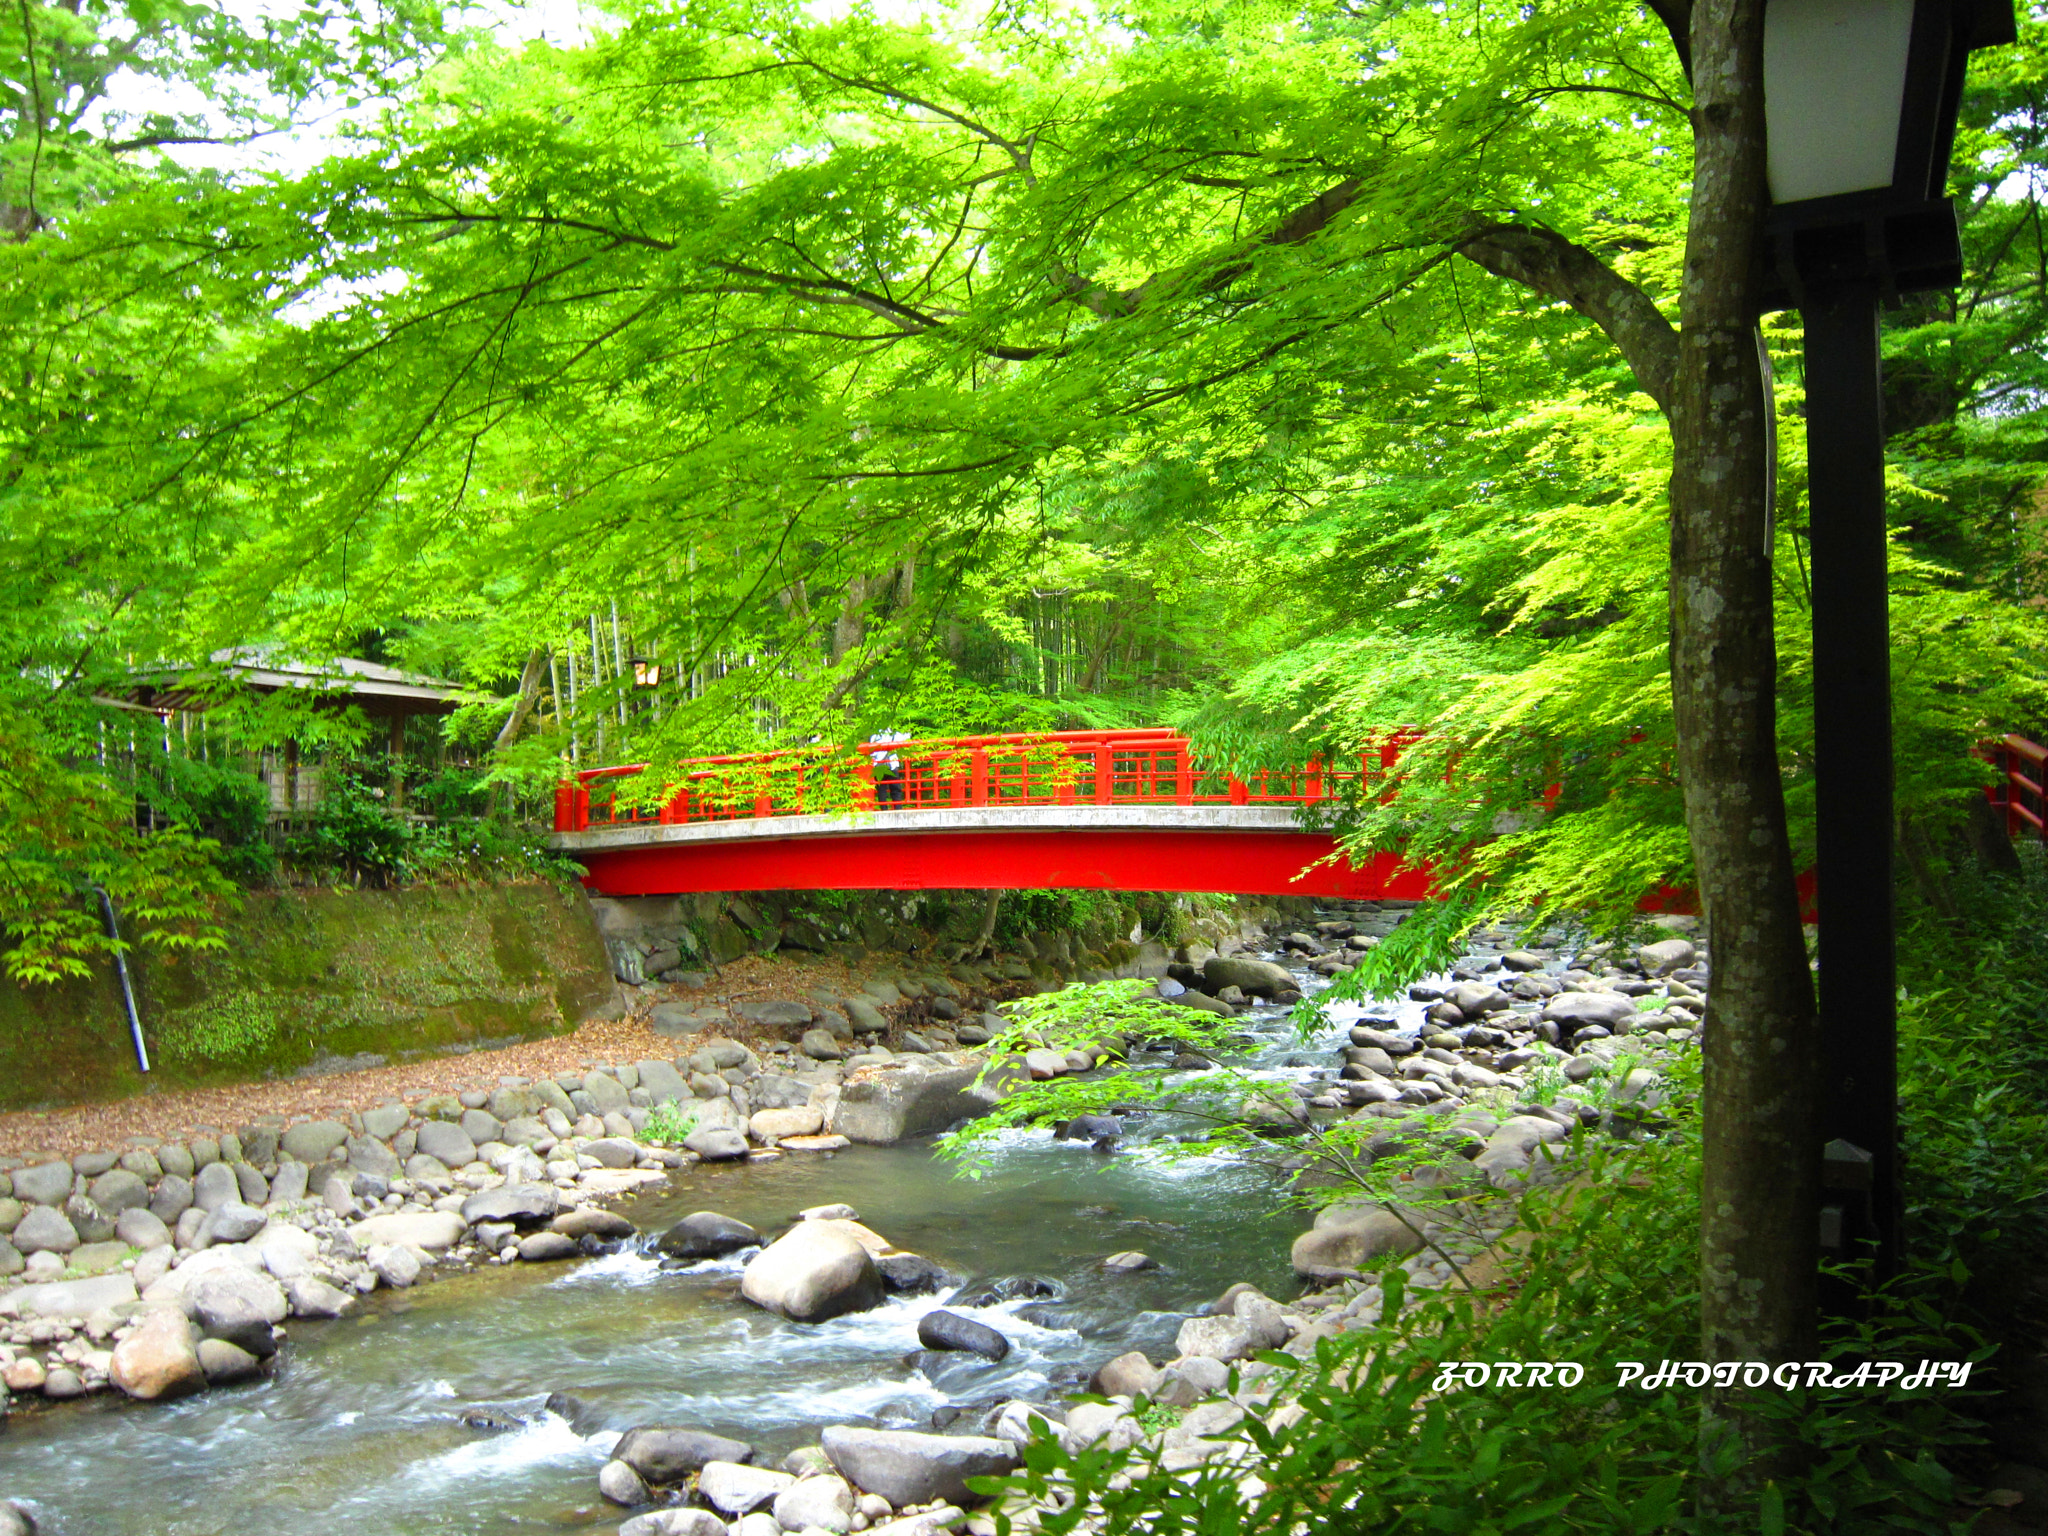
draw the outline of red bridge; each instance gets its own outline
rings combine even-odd
[[[1337,854],[1334,836],[1302,828],[1295,808],[1335,797],[1347,783],[1384,781],[1414,732],[1389,736],[1352,767],[1307,766],[1243,780],[1194,761],[1186,737],[1162,729],[996,736],[829,747],[689,761],[667,776],[642,765],[585,771],[558,786],[552,847],[584,864],[586,887],[610,895],[777,889],[1078,888],[1415,898],[1431,894],[1429,871],[1381,854],[1357,869]]]

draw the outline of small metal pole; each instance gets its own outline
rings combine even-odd
[[[1859,1258],[1875,1242],[1878,1281],[1895,1272],[1901,1255],[1902,1219],[1897,1151],[1896,953],[1893,890],[1894,823],[1887,567],[1878,289],[1869,283],[1820,291],[1804,306],[1811,529],[1819,906],[1819,1002],[1823,1049],[1825,1167],[1824,1227],[1839,1227],[1841,1258]]]
[[[151,1068],[140,1023],[129,970],[122,949],[114,948],[112,956],[139,1070],[147,1075]],[[115,910],[109,894],[103,886],[95,884],[92,888],[98,897],[107,936],[118,944],[119,935]]]

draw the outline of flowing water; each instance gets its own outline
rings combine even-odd
[[[650,1234],[692,1210],[715,1209],[775,1233],[803,1207],[843,1200],[888,1239],[971,1278],[963,1287],[814,1325],[791,1324],[738,1299],[739,1258],[668,1271],[638,1249],[565,1264],[491,1267],[368,1299],[357,1314],[329,1323],[296,1322],[273,1377],[159,1407],[110,1395],[13,1417],[0,1441],[0,1495],[26,1500],[57,1536],[506,1536],[516,1533],[611,1533],[622,1515],[597,1499],[595,1476],[619,1430],[642,1422],[685,1423],[749,1440],[767,1465],[834,1422],[927,1430],[957,1406],[959,1430],[974,1427],[979,1407],[1012,1397],[1052,1397],[1127,1348],[1164,1358],[1183,1316],[1240,1279],[1291,1295],[1286,1248],[1304,1219],[1279,1201],[1269,1174],[1212,1158],[1171,1158],[1147,1147],[1138,1133],[1113,1157],[1041,1132],[1006,1132],[984,1178],[966,1181],[920,1143],[680,1172],[618,1209]],[[999,1327],[1014,1343],[1004,1362],[920,1353],[915,1334],[921,1314],[1006,1276],[1050,1281],[1057,1296],[954,1308]],[[1260,1008],[1241,1022],[1258,1043],[1251,1061],[1271,1077],[1304,1076],[1297,1053],[1329,1071],[1335,1038],[1299,1043],[1284,1009]],[[540,1407],[550,1392],[571,1392],[592,1408],[582,1432]],[[459,1422],[466,1407],[503,1409],[528,1427],[486,1434]],[[1111,1277],[1099,1260],[1134,1247],[1159,1260],[1158,1270]]]

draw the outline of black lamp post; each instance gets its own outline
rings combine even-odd
[[[1765,309],[1798,308],[1804,316],[1812,576],[1825,1164],[1821,1236],[1824,1253],[1849,1258],[1875,1242],[1880,1275],[1897,1265],[1902,1208],[1897,1165],[1896,979],[1892,854],[1894,831],[1879,305],[1898,294],[1955,286],[1962,271],[1957,220],[1944,192],[1968,52],[2017,38],[2011,0],[1767,0],[1764,63],[1772,209],[1767,221]]]

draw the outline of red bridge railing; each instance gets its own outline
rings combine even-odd
[[[1999,774],[1999,779],[1985,791],[1993,806],[2002,813],[2008,835],[2016,838],[2028,832],[2040,838],[2048,832],[2048,749],[2016,734],[2009,734],[1981,749]]]
[[[558,785],[554,829],[565,832],[614,826],[669,825],[814,813],[955,807],[1063,805],[1295,805],[1333,798],[1347,782],[1370,786],[1390,776],[1403,750],[1420,732],[1392,731],[1362,754],[1355,766],[1329,766],[1315,759],[1296,769],[1262,770],[1248,780],[1205,766],[1192,756],[1188,738],[1163,729],[981,736],[840,747],[815,746],[768,753],[696,759],[678,765],[678,775],[652,779],[647,764],[584,771]],[[887,754],[901,763],[899,777],[877,763]]]

